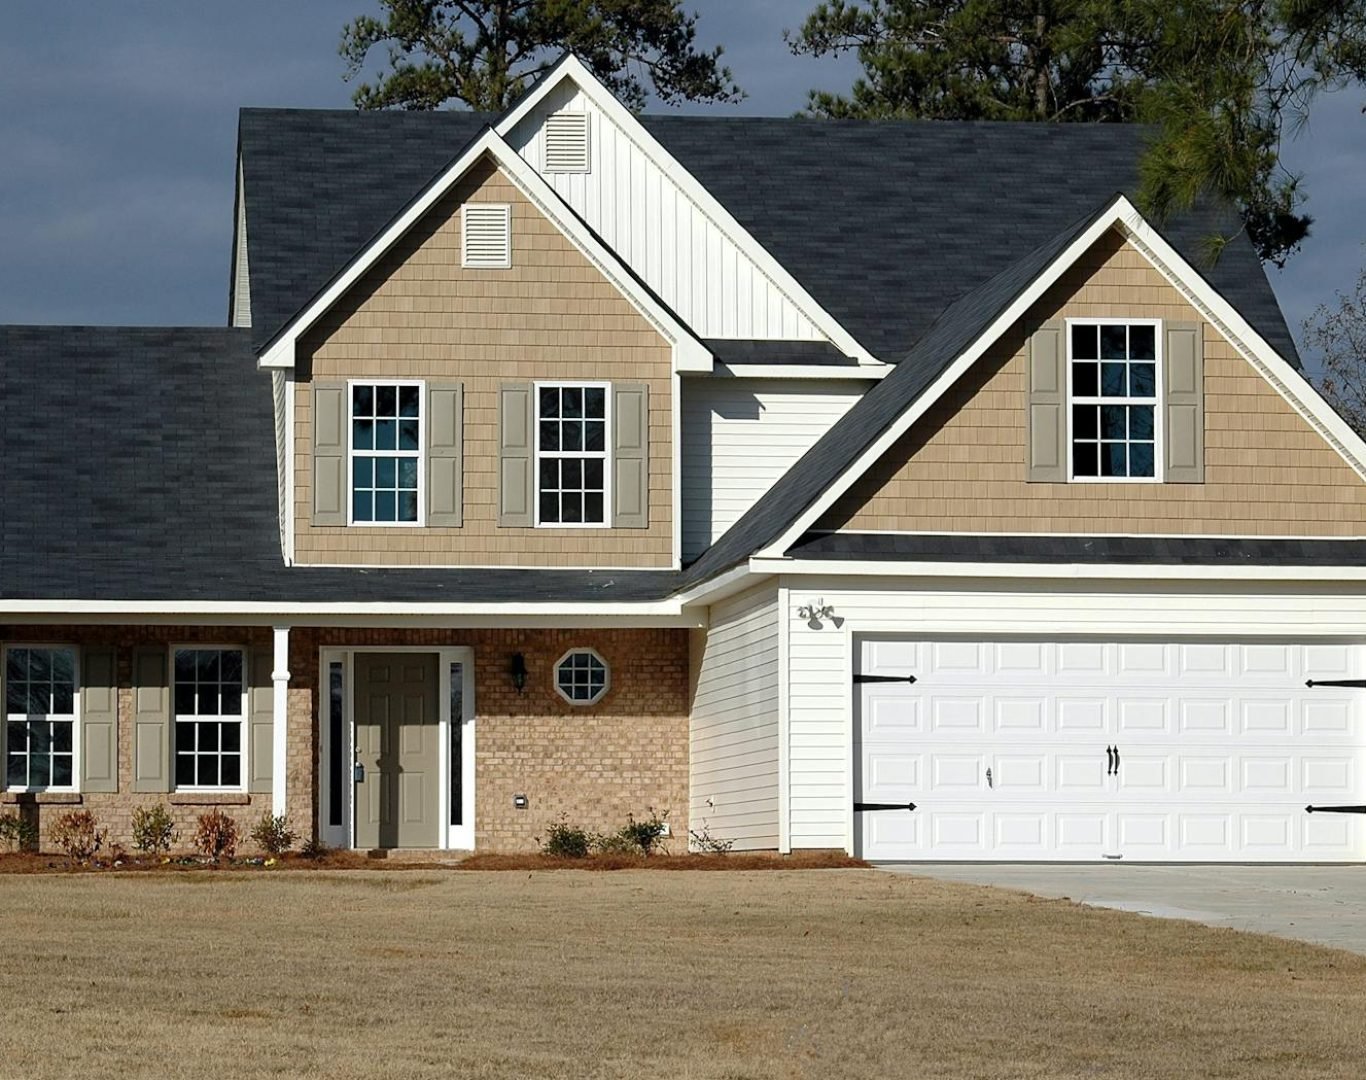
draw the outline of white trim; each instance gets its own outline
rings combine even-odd
[[[351,683],[351,668],[349,651],[343,648],[324,647],[319,649],[319,726],[317,772],[319,778],[317,814],[320,838],[331,847],[351,847],[354,783],[343,782],[341,796],[341,822],[335,826],[328,822],[328,808],[332,792],[333,781],[328,768],[328,760],[333,750],[330,730],[331,666],[338,663],[342,669],[342,696],[341,745],[338,749],[343,765],[343,779],[350,776],[354,753],[352,742]]]
[[[779,768],[778,819],[778,849],[781,854],[790,854],[791,848],[790,771],[791,767],[790,722],[790,681],[789,677],[790,659],[790,590],[780,583],[777,592],[779,654],[778,659],[779,678],[778,747]]]
[[[704,603],[713,604],[745,590],[753,584],[751,567],[741,564],[700,584],[676,594],[675,598],[685,607]]]
[[[672,549],[671,568],[678,571],[682,565],[683,524],[682,493],[682,419],[683,407],[681,374],[675,371],[671,380],[671,485],[671,545]],[[646,421],[648,432],[648,415]]]
[[[611,666],[596,649],[584,646],[576,646],[569,649],[556,660],[551,670],[552,684],[558,695],[571,706],[578,708],[590,707],[600,703],[611,689]],[[559,668],[572,657],[584,654],[594,657],[604,670],[604,683],[600,692],[586,700],[578,700],[571,697],[563,690],[559,683]]]
[[[581,529],[603,529],[612,527],[612,475],[614,435],[613,394],[611,381],[595,381],[551,380],[533,380],[533,527],[563,531]],[[540,392],[542,388],[569,389],[602,389],[604,393],[604,447],[603,451],[543,451],[557,459],[601,460],[603,464],[603,517],[601,522],[542,522],[540,512],[540,498],[541,492],[540,467],[542,451],[540,439]]]
[[[290,673],[288,665],[290,627],[286,625],[273,626],[272,684],[272,816],[286,815],[288,763],[288,696]],[[250,664],[249,654],[244,660]]]
[[[619,267],[620,261],[567,207],[546,181],[512,149],[498,132],[490,128],[485,131],[424,191],[312,301],[280,330],[257,362],[261,368],[294,368],[296,341],[351,288],[404,235],[486,154],[521,193],[565,235],[575,246],[655,328],[672,345],[675,370],[711,371],[713,360],[710,352],[670,311]]]
[[[294,565],[295,558],[295,530],[296,526],[295,487],[295,403],[296,383],[294,371],[285,371],[285,414],[286,436],[285,471],[286,471],[285,510],[286,534],[284,540],[283,558],[286,566]]]
[[[1163,273],[1298,411],[1307,419],[1362,477],[1366,479],[1366,443],[1344,423],[1298,373],[1144,221],[1132,203],[1121,195],[1029,283],[1028,287],[991,323],[821,495],[783,534],[756,554],[759,559],[782,555],[921,417],[962,377],[1000,336],[1014,326],[1078,258],[1114,227]],[[1309,392],[1302,401],[1292,394],[1286,383],[1298,380]]]
[[[1096,538],[1163,539],[1189,540],[1198,539],[1228,541],[1237,540],[1342,541],[1366,539],[1366,534],[1350,536],[1320,534],[1310,535],[1228,533],[1187,533],[1085,532],[1032,531],[1024,534],[1018,531],[932,530],[883,530],[861,528],[854,530],[832,529],[810,529],[810,535],[823,535],[946,536],[965,537]]]
[[[15,649],[53,651],[60,650],[72,654],[73,670],[73,702],[71,715],[48,715],[47,720],[70,721],[72,725],[72,783],[68,785],[50,785],[34,787],[27,785],[8,786],[8,766],[7,727],[10,717],[6,697],[0,697],[0,723],[7,725],[0,733],[0,751],[4,752],[0,759],[0,791],[18,794],[27,793],[80,793],[83,774],[82,748],[83,744],[82,717],[81,646],[69,643],[32,642],[24,640],[7,640],[0,649],[0,694],[7,694],[8,688],[6,675],[9,651]],[[26,722],[29,715],[26,711],[24,715]]]
[[[968,562],[793,559],[754,557],[749,562],[749,569],[756,573],[842,577],[931,578],[1066,579],[1077,580],[1110,579],[1146,581],[1158,580],[1334,582],[1366,582],[1366,566],[1262,566],[1194,564],[1105,563],[1101,564]]]
[[[169,729],[168,735],[170,766],[169,793],[204,794],[250,794],[250,731],[251,651],[246,645],[221,642],[173,642],[168,643]],[[240,782],[235,785],[179,785],[176,780],[178,749],[175,736],[179,722],[193,723],[221,721],[232,718],[218,715],[179,714],[176,709],[176,690],[178,682],[175,667],[177,651],[198,652],[238,652],[242,659],[242,680],[238,719],[240,729],[239,756]],[[220,745],[218,752],[220,767],[223,753]],[[272,808],[272,813],[279,814],[280,810]],[[272,761],[272,777],[276,771]]]
[[[427,386],[424,380],[409,380],[350,378],[347,382],[347,400],[346,407],[347,429],[346,484],[347,495],[346,524],[347,528],[421,528],[426,526],[426,431],[425,416],[428,406]],[[418,460],[417,491],[417,519],[413,521],[355,521],[353,516],[355,496],[354,458],[357,451],[354,445],[355,419],[353,413],[354,391],[357,386],[366,386],[375,391],[382,387],[393,387],[397,389],[407,386],[417,387],[419,395],[418,438],[418,449],[414,451],[363,450],[359,451],[373,460],[384,458],[396,461],[403,457],[416,456]],[[396,445],[399,436],[397,426],[402,420],[396,395],[395,437]],[[397,479],[396,475],[396,496],[395,513],[397,519]],[[374,409],[378,409],[376,393]],[[376,491],[372,482],[371,491]]]
[[[861,363],[857,365],[775,364],[730,365],[717,361],[709,375],[714,378],[729,378],[850,380],[876,381],[884,378],[895,369],[895,365],[878,363]]]
[[[1065,408],[1067,473],[1069,483],[1104,484],[1148,484],[1163,483],[1165,476],[1165,460],[1164,447],[1165,425],[1162,326],[1161,319],[1120,317],[1105,318],[1079,317],[1064,319]],[[1154,395],[1152,399],[1131,397],[1127,393],[1120,397],[1103,397],[1100,392],[1101,367],[1102,361],[1097,353],[1097,393],[1079,401],[1073,390],[1072,326],[1126,326],[1126,341],[1128,327],[1139,325],[1153,326],[1155,348]],[[1088,405],[1149,406],[1153,409],[1154,472],[1152,477],[1109,477],[1101,475],[1101,457],[1103,441],[1098,428],[1095,441],[1097,449],[1097,476],[1076,476],[1074,468],[1073,453],[1076,440],[1073,424],[1074,404]],[[1126,376],[1127,368],[1132,361],[1125,358]],[[1126,436],[1125,447],[1132,441]]]
[[[476,774],[476,727],[477,723],[474,649],[469,647],[441,648],[439,655],[440,731],[441,760],[440,764],[441,820],[440,845],[445,850],[475,850]],[[454,718],[451,708],[451,669],[456,663],[462,666],[462,709],[463,725],[460,729],[461,745],[461,825],[450,823],[450,805],[451,801],[449,767]]]
[[[724,206],[671,155],[574,55],[567,54],[495,124],[495,129],[504,138],[565,80],[569,80],[631,140],[736,246],[819,329],[846,354],[868,363],[878,363],[877,359],[825,310],[782,264],[775,258],[736,220]]]
[[[286,619],[311,625],[368,629],[391,628],[538,628],[553,629],[599,627],[666,628],[706,628],[707,620],[705,608],[685,608],[673,599],[664,603],[563,605],[515,603],[479,605],[478,611],[459,604],[426,605],[408,604],[351,605],[267,604],[244,605],[212,602],[154,602],[146,604],[58,601],[0,602],[0,612],[10,624],[66,625],[79,613],[82,623],[107,624],[129,623],[167,625],[269,626]]]

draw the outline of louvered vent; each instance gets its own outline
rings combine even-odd
[[[547,118],[545,128],[545,171],[552,173],[589,171],[589,118],[586,112],[559,112]]]
[[[511,264],[510,206],[503,204],[467,204],[463,209],[463,231],[462,264],[465,268],[509,268]]]

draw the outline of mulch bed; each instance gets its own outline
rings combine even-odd
[[[461,870],[497,871],[568,870],[608,871],[613,870],[751,871],[850,868],[867,868],[870,864],[841,852],[821,850],[782,855],[770,852],[711,854],[653,855],[647,858],[624,855],[594,855],[583,858],[568,858],[534,854],[475,854],[461,861],[455,868]]]

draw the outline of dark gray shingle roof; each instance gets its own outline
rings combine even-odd
[[[248,332],[223,328],[0,327],[0,599],[340,602],[626,601],[660,599],[675,589],[680,576],[672,572],[303,568],[284,566],[279,547],[273,419],[269,375],[257,371]]]

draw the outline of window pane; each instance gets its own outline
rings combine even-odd
[[[587,459],[582,462],[583,470],[583,486],[588,489],[595,489],[599,490],[603,489],[604,463],[603,459]]]
[[[218,756],[202,755],[195,759],[197,764],[196,781],[200,786],[217,786],[219,782]]]
[[[1126,325],[1105,325],[1100,328],[1101,359],[1127,359]]]
[[[1126,406],[1101,406],[1101,438],[1112,440],[1123,440],[1126,436]]]
[[[394,386],[389,385],[375,387],[375,413],[377,417],[397,417],[397,392]]]
[[[394,491],[377,491],[374,496],[374,521],[379,522],[392,522],[396,520],[396,499]]]
[[[1155,364],[1132,364],[1130,368],[1130,395],[1136,397],[1151,397],[1155,395]]]
[[[1098,437],[1097,426],[1097,407],[1093,405],[1074,405],[1072,410],[1073,428],[1073,437],[1079,439],[1089,439],[1093,440]]]
[[[404,417],[417,417],[419,413],[420,388],[415,386],[404,386],[399,388],[399,405],[400,415]]]
[[[400,420],[399,425],[399,442],[398,449],[408,451],[414,451],[419,449],[419,426],[417,420]]]
[[[1126,391],[1126,368],[1124,364],[1110,363],[1103,363],[1101,367],[1101,396],[1124,396]]]
[[[562,522],[567,523],[580,523],[582,519],[582,496],[577,493],[566,493],[561,496],[562,514]]]
[[[336,826],[342,824],[343,788],[345,781],[345,767],[343,736],[344,702],[343,683],[343,664],[334,662],[329,665],[328,751],[329,755],[328,776],[328,824]]]
[[[219,750],[219,737],[220,725],[212,722],[198,724],[198,749],[201,753]]]
[[[1073,363],[1072,368],[1072,391],[1075,396],[1084,397],[1093,397],[1098,395],[1098,364],[1088,362],[1086,363]]]
[[[586,422],[585,427],[585,449],[589,451],[600,452],[605,449],[605,424],[601,422]]]
[[[52,760],[52,782],[53,786],[67,787],[72,786],[73,778],[72,756],[68,754],[55,755]]]
[[[381,489],[388,488],[393,489],[396,485],[396,461],[391,458],[375,459],[375,487]]]
[[[65,716],[74,715],[74,692],[72,684],[54,684],[52,699],[52,711],[53,715]]]
[[[6,682],[12,682],[17,680],[21,681],[27,679],[28,651],[23,649],[12,649],[7,653],[6,668]]]
[[[1124,443],[1103,443],[1102,448],[1101,459],[1102,475],[1108,477],[1121,477],[1126,475],[1126,448]]]
[[[541,459],[539,467],[540,484],[543,489],[554,489],[559,487],[559,459]]]
[[[1097,349],[1097,336],[1098,328],[1093,325],[1073,325],[1072,330],[1072,354],[1074,359],[1097,359],[1099,355]]]
[[[241,748],[241,723],[226,723],[221,726],[221,750],[226,753],[239,753]]]
[[[582,388],[574,387],[566,387],[561,390],[562,415],[567,418],[582,418],[584,414],[584,406],[583,402],[584,392]]]
[[[606,401],[606,393],[603,387],[593,387],[585,389],[585,416],[592,418],[605,419]]]
[[[190,754],[178,754],[176,760],[175,783],[179,786],[192,786],[196,783],[195,768],[195,757]]]
[[[196,673],[199,680],[204,681],[218,680],[220,673],[220,653],[215,650],[198,650],[196,654]]]
[[[45,683],[41,684],[30,683],[29,687],[27,712],[31,716],[47,716],[50,711],[50,684]]]
[[[50,654],[51,666],[51,677],[55,683],[74,684],[74,658],[72,652],[64,650],[55,650]]]
[[[353,416],[357,417],[374,415],[374,395],[372,386],[353,386]]]
[[[375,450],[391,450],[397,449],[397,421],[392,419],[376,419],[375,424]]]
[[[240,754],[225,754],[221,760],[220,784],[224,786],[238,786],[241,782],[241,775]]]
[[[353,427],[353,448],[359,450],[368,450],[374,448],[374,424],[372,420],[354,420]]]
[[[559,432],[559,422],[554,420],[543,420],[540,424],[540,449],[548,451],[556,451],[560,449]]]
[[[416,492],[404,491],[398,494],[398,520],[405,522],[416,522],[418,518],[417,497]]]
[[[243,657],[241,652],[236,650],[224,650],[221,654],[221,679],[226,683],[240,684],[242,680],[242,671]]]
[[[418,458],[399,458],[398,463],[398,470],[397,487],[413,490],[417,489],[418,475]]]
[[[218,688],[216,684],[199,684],[196,691],[196,707],[195,714],[201,716],[212,716],[218,714]]]
[[[1128,410],[1129,416],[1129,439],[1150,441],[1154,439],[1154,406],[1130,406]]]
[[[178,754],[195,750],[195,734],[196,724],[187,722],[178,722],[175,726],[175,747]]]
[[[559,393],[557,388],[551,387],[542,387],[539,392],[540,413],[541,417],[553,418],[559,416]]]
[[[10,786],[27,786],[27,759],[24,754],[11,751],[7,756],[6,783]]]
[[[8,750],[12,753],[17,752],[21,753],[25,751],[27,744],[27,730],[28,726],[26,722],[20,721],[9,721],[7,725],[6,739]]]
[[[69,722],[59,722],[52,725],[52,750],[57,753],[70,754],[73,750],[73,724]]]
[[[568,459],[561,462],[562,487],[567,490],[580,490],[583,485],[583,461],[576,459]]]
[[[584,440],[583,423],[575,421],[564,421],[562,425],[562,440],[561,449],[567,451],[581,451],[584,447]]]
[[[1134,325],[1129,327],[1129,355],[1132,360],[1155,360],[1155,327],[1148,325]]]
[[[584,495],[584,522],[599,524],[604,523],[604,497],[602,493],[589,493]]]
[[[28,782],[29,786],[38,787],[51,785],[51,758],[49,754],[43,753],[31,753],[29,757],[29,769]]]
[[[540,497],[540,519],[542,523],[558,523],[560,519],[558,511],[558,497],[553,493],[543,493]]]
[[[1074,475],[1079,476],[1092,477],[1098,475],[1098,456],[1097,445],[1093,443],[1087,444],[1077,443],[1073,449],[1073,457]]]
[[[358,487],[372,487],[374,482],[374,459],[366,457],[355,457],[353,461],[353,486]]]
[[[1130,476],[1151,477],[1155,475],[1154,443],[1135,442],[1129,446]]]
[[[224,685],[221,694],[221,709],[222,715],[229,716],[241,715],[241,702],[242,694],[240,686]]]
[[[353,495],[353,507],[352,516],[354,522],[368,522],[373,520],[372,497],[369,492],[356,491]]]
[[[29,650],[29,681],[48,682],[51,677],[49,654],[46,650]]]
[[[48,754],[52,749],[52,736],[50,724],[44,722],[29,724],[29,753],[34,754]]]
[[[20,715],[26,713],[28,701],[27,683],[10,678],[6,685],[6,710],[8,714]]]

